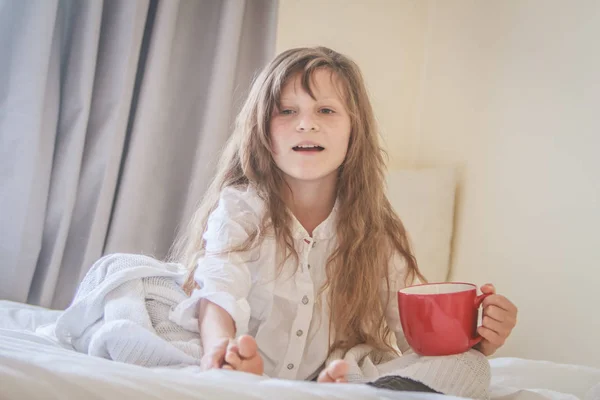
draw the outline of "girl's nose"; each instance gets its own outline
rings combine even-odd
[[[317,131],[319,131],[319,127],[313,119],[304,117],[300,120],[296,128],[298,132]]]

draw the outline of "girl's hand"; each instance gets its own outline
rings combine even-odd
[[[201,360],[201,365],[200,363],[201,370],[206,371],[212,369],[220,369],[224,367],[225,361],[225,355],[231,339],[225,338],[215,340],[213,344],[207,344],[209,345],[203,348],[205,352]]]
[[[483,312],[482,325],[478,329],[478,333],[484,338],[476,347],[480,352],[487,356],[494,354],[505,342],[510,335],[517,322],[517,316],[518,310],[516,306],[504,296],[496,294],[493,284],[487,284],[481,287],[481,292],[486,294],[491,293],[483,302]]]

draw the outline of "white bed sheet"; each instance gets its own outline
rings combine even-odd
[[[103,399],[127,398],[170,399],[233,399],[237,400],[264,399],[396,399],[449,400],[457,398],[447,396],[378,390],[362,385],[320,384],[304,382],[267,379],[230,371],[213,371],[202,373],[195,367],[180,369],[151,369],[114,362],[64,349],[49,339],[33,332],[37,326],[53,322],[61,312],[0,300],[0,399],[56,399],[80,398]],[[493,380],[491,392],[493,400],[600,400],[600,370],[586,367],[510,358],[491,359]]]

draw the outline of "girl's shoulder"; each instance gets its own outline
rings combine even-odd
[[[259,195],[257,191],[254,187],[248,185],[246,186],[230,186],[223,189],[220,194],[217,208],[215,212],[221,213],[232,219],[237,216],[254,217],[261,219],[265,215],[266,207],[264,200]]]
[[[221,190],[216,208],[210,214],[208,218],[206,230],[203,237],[206,241],[206,252],[214,252],[231,251],[236,248],[246,246],[246,241],[253,233],[258,231],[262,225],[262,221],[265,211],[264,203],[253,188],[247,187],[227,187]]]

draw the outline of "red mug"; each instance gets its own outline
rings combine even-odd
[[[483,339],[476,333],[479,308],[487,294],[477,295],[477,286],[469,283],[447,282],[449,283],[434,283],[411,286],[398,291],[398,301],[401,324],[408,343],[416,353],[425,356],[440,356],[464,353]]]

